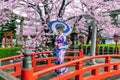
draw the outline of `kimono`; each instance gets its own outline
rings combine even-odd
[[[62,34],[57,36],[56,37],[55,41],[57,46],[56,48],[58,52],[56,55],[56,60],[55,64],[58,65],[62,64],[64,61],[64,56],[66,52],[66,48],[68,47],[67,43],[66,36],[65,36]],[[68,69],[65,67],[55,70],[55,73],[58,75],[62,73],[66,73]]]

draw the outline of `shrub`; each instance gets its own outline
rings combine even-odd
[[[3,58],[13,56],[18,55],[17,51],[18,51],[22,48],[20,47],[14,47],[10,48],[0,48],[0,58]]]

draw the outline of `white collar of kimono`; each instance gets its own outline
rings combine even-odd
[[[59,37],[65,35],[63,33],[60,35],[58,35]]]

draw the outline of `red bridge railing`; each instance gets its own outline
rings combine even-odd
[[[120,62],[112,62],[110,61],[112,57],[120,57],[120,55],[103,55],[99,56],[94,56],[80,59],[69,62],[56,66],[40,71],[33,73],[33,76],[34,74],[33,80],[38,80],[38,76],[42,75],[46,73],[48,73],[55,70],[56,69],[66,66],[74,64],[77,64],[72,67],[75,67],[75,70],[69,72],[63,75],[54,77],[55,78],[49,79],[52,80],[67,80],[73,77],[75,77],[75,80],[94,80],[92,79],[97,80],[101,80],[110,76],[114,76],[118,74],[120,74],[120,68],[119,70]],[[93,59],[97,59],[95,58],[105,58],[105,62],[104,60],[105,63],[95,65],[84,67],[86,66],[83,66],[84,61]],[[92,73],[88,76],[84,76],[83,77],[84,73],[88,72],[89,71]],[[101,72],[99,72],[99,68],[100,69],[102,68],[105,70]],[[113,69],[110,68],[113,67]]]
[[[19,56],[14,56],[0,59],[1,67],[0,65],[0,70],[6,70],[10,69],[11,70],[12,68],[12,71],[8,72],[12,75],[15,76],[19,76],[21,73],[21,68],[22,62],[12,63],[8,63],[10,60],[21,58],[24,56],[22,55],[17,55]],[[3,61],[5,63],[6,63],[8,64],[2,65]]]
[[[33,53],[31,54],[32,62],[32,66],[34,71],[37,71],[41,70],[55,66],[54,64],[54,60],[57,59],[53,56],[54,57],[42,58],[36,58],[36,55],[45,54],[49,54],[53,52],[51,51],[48,51],[44,52],[39,52]],[[21,61],[12,63],[9,63],[8,62],[11,60],[15,60],[23,58],[23,55],[17,55],[19,56],[14,56],[0,59],[0,61],[1,63],[6,62],[8,63],[9,64],[3,65],[0,66],[0,70],[3,70],[12,69],[9,73],[13,76],[20,76],[21,75],[21,71],[22,63]],[[69,61],[71,61],[77,58],[77,59],[81,57],[81,55],[79,55],[79,51],[67,51],[67,53],[78,54],[77,56],[65,56],[65,60],[66,59]],[[42,62],[43,60],[44,64],[37,65],[37,63],[38,63]]]
[[[101,80],[110,76],[114,76],[115,75],[120,74],[120,62],[113,62],[110,60],[114,57],[120,57],[120,55],[104,55],[94,56],[83,58],[82,59],[83,55],[83,50],[79,50],[81,51],[71,51],[68,53],[78,53],[78,55],[75,59],[75,57],[67,56],[66,59],[71,60],[63,64],[56,66],[51,62],[56,59],[54,57],[46,58],[39,58],[41,59],[34,57],[38,54],[47,54],[51,53],[51,51],[49,52],[44,52],[34,53],[31,55],[32,59],[32,64],[33,68],[26,69],[22,69],[21,71],[21,68],[22,62],[17,62],[12,64],[6,65],[1,66],[0,69],[1,70],[5,70],[9,68],[14,68],[14,71],[9,73],[14,76],[20,76],[20,74],[22,74],[21,76],[22,78],[20,79],[25,80],[38,80],[38,77],[45,74],[60,68],[66,66],[71,66],[75,68],[75,69],[71,71],[66,73],[63,75],[54,77],[48,80],[67,80],[73,77],[75,77],[75,80]],[[104,63],[100,63],[96,65],[86,66],[83,65],[85,62],[86,61],[94,59],[98,59],[96,58],[104,58]],[[21,58],[24,56],[20,55],[19,56],[15,56],[7,58],[1,59],[0,60],[1,62],[4,61],[16,58]],[[36,65],[37,62],[41,62],[39,61],[46,61],[46,64],[38,65]],[[87,72],[90,72],[90,75],[86,76],[83,75]],[[105,69],[101,72],[98,70],[100,69],[102,68]],[[41,78],[40,80],[42,80]]]

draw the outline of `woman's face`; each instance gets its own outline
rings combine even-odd
[[[62,30],[57,30],[59,36],[60,35],[62,34]]]

